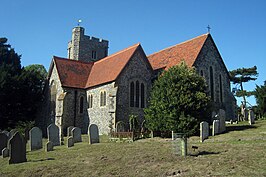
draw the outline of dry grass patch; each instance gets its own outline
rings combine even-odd
[[[66,148],[66,145],[54,147],[54,151],[48,152],[41,150],[31,152],[27,152],[27,156],[28,162],[19,164],[9,165],[7,159],[0,158],[0,176],[181,176],[266,176],[266,121],[257,121],[254,126],[250,126],[246,123],[228,126],[228,132],[208,139],[203,143],[199,143],[199,137],[192,137],[188,140],[190,156],[184,157],[178,156],[173,154],[172,143],[170,139],[163,139],[159,138],[138,140],[132,143],[110,143],[106,136],[101,137],[102,143],[89,145],[87,136],[83,136],[83,142],[75,144],[74,147]],[[200,147],[195,151],[191,149],[192,145]]]

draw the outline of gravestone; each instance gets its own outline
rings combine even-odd
[[[212,132],[212,136],[214,136],[218,134],[219,134],[219,120],[214,120],[213,123]]]
[[[73,131],[71,130],[75,127],[73,126],[69,126],[67,129],[67,136],[70,137],[68,136],[73,136],[71,131]]]
[[[10,155],[9,164],[20,163],[25,162],[27,161],[26,156],[26,145],[24,137],[21,136],[19,132],[16,132],[12,137],[10,140],[10,147],[9,152],[10,150]]]
[[[202,142],[206,139],[208,138],[209,134],[209,124],[206,122],[204,121],[200,123],[200,142]]]
[[[14,134],[18,131],[16,129],[12,129],[9,134],[9,139],[14,135],[16,135]]]
[[[42,148],[42,133],[41,129],[37,127],[33,127],[29,132],[29,136],[30,140],[29,138],[30,142],[29,140],[30,144],[29,142],[30,146],[30,151],[37,150]]]
[[[255,124],[255,119],[253,110],[249,110],[248,118],[249,122],[250,125]]]
[[[8,138],[10,137],[10,133],[8,131],[5,130],[1,132],[5,134],[6,134]]]
[[[2,154],[3,159],[4,158],[9,157],[9,150],[6,148],[4,148],[1,152]]]
[[[74,141],[72,136],[71,136],[67,138],[67,147],[71,147],[74,146]]]
[[[82,142],[81,133],[81,129],[77,127],[75,127],[71,130],[72,138],[73,136],[73,141],[74,143],[81,142]]]
[[[99,143],[99,133],[98,126],[94,124],[91,124],[89,127],[89,132],[88,130],[89,138],[89,142],[90,144]]]
[[[5,133],[0,133],[0,155],[2,155],[2,150],[7,147],[8,137]]]
[[[46,144],[45,149],[46,152],[53,151],[53,143],[50,141],[49,140]]]
[[[24,132],[26,143],[29,139],[29,133],[30,129],[29,128],[25,128],[25,130]]]
[[[225,115],[226,117],[225,112],[223,109],[219,109],[219,133],[222,133],[226,131],[225,120]]]
[[[53,123],[51,124],[47,127],[48,142],[49,141],[51,141],[53,144],[53,146],[60,146],[60,138],[59,131],[59,127],[57,126]]]

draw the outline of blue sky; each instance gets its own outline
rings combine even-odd
[[[266,0],[225,0],[221,1],[215,0],[142,0],[127,1],[121,0],[100,0],[96,1],[84,0],[77,0],[73,1],[65,0],[47,0],[43,1],[29,0],[14,0],[10,1],[1,1],[1,11],[0,36],[9,38],[9,42],[17,52],[22,55],[22,65],[25,66],[32,64],[42,64],[48,69],[53,55],[67,57],[67,44],[71,37],[71,29],[77,25],[78,19],[82,19],[82,26],[86,29],[85,34],[109,40],[109,54],[111,54],[136,43],[140,42],[147,55],[205,33],[207,32],[207,26],[211,25],[211,33],[225,63],[229,71],[241,67],[251,67],[255,65],[258,67],[259,76],[256,81],[244,84],[244,88],[248,90],[253,90],[256,84],[261,86],[266,78]],[[248,100],[251,104],[255,104],[255,100],[251,96]]]

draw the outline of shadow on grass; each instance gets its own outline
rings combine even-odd
[[[50,160],[55,160],[55,158],[48,158],[44,159],[34,160],[30,160],[27,162],[38,162]]]
[[[203,155],[207,155],[220,154],[220,152],[215,152],[201,151],[197,152],[199,153],[191,154],[188,155],[192,156],[196,156]]]
[[[257,128],[257,127],[250,125],[240,125],[236,126],[227,126],[226,128],[226,132],[235,131],[243,131],[244,130]]]

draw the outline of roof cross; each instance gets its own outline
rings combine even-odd
[[[207,27],[208,31],[209,34],[211,29],[210,25],[209,24]]]

